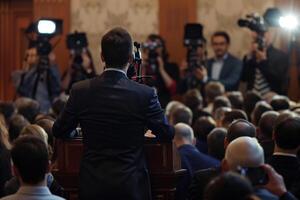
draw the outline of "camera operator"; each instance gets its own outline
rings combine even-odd
[[[42,56],[38,55],[38,51],[36,42],[31,41],[29,47],[26,51],[26,55],[24,60],[23,73],[22,71],[20,82],[17,88],[17,93],[21,96],[29,97],[36,100],[40,103],[40,111],[44,113],[48,113],[49,109],[51,106],[52,102],[60,93],[60,76],[57,64],[55,62],[55,57],[53,53],[50,53],[46,58]],[[42,63],[44,59],[48,60],[48,64],[46,65]]]
[[[143,52],[143,64],[145,68],[145,74],[153,77],[146,80],[146,85],[152,86],[156,88],[159,99],[163,109],[171,99],[171,97],[175,95],[177,91],[177,84],[179,80],[179,71],[178,66],[174,63],[170,63],[168,60],[168,54],[165,43],[164,39],[160,36],[155,34],[152,34],[148,36],[146,43],[143,44],[144,51]]]
[[[74,50],[70,50],[70,67],[63,73],[62,78],[62,88],[64,92],[68,95],[73,83],[83,80],[91,78],[95,76],[95,69],[93,61],[92,56],[89,50],[85,48],[83,48],[81,52],[79,54],[74,52],[76,51]]]
[[[276,48],[272,45],[270,32],[268,31],[261,34],[264,43],[263,48],[259,48],[260,44],[258,43],[260,35],[256,32],[252,32],[253,42],[249,54],[245,56],[243,61],[244,63],[241,81],[246,84],[247,90],[252,90],[258,93],[264,97],[270,92],[275,92],[283,95],[287,93],[287,79],[289,64],[288,58],[287,54]]]

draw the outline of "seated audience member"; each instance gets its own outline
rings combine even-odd
[[[11,143],[19,136],[21,132],[24,127],[30,124],[26,118],[22,115],[18,114],[16,114],[10,119],[9,126],[9,138]]]
[[[219,96],[215,98],[213,102],[213,108],[212,113],[213,115],[216,110],[217,109],[220,107],[231,107],[231,104],[228,98],[224,96]]]
[[[50,200],[58,200],[63,199],[57,196],[52,195],[47,186],[46,187],[48,180],[46,179],[46,175],[49,171],[50,165],[49,167],[48,152],[47,147],[44,142],[41,138],[33,136],[25,136],[19,138],[16,140],[11,152],[12,162],[13,160],[13,169],[21,185],[21,186],[15,194],[8,196],[3,198],[3,200],[25,200],[29,199]]]
[[[7,125],[11,117],[16,113],[16,109],[13,103],[11,102],[1,102],[0,100],[0,113],[2,113],[5,119],[6,125]]]
[[[196,148],[201,152],[207,154],[208,150],[207,143],[207,135],[216,127],[216,123],[214,119],[211,117],[201,117],[197,119],[193,125],[193,130],[195,134],[196,140]]]
[[[221,163],[215,159],[209,156],[198,151],[194,146],[194,134],[192,128],[186,124],[182,123],[175,124],[175,132],[174,143],[178,150],[179,154],[181,158],[181,168],[186,169],[188,174],[184,177],[182,181],[180,181],[177,187],[176,195],[176,199],[185,199],[189,183],[194,174],[194,172],[201,169],[205,169],[218,166]]]
[[[47,141],[49,145],[53,147],[54,145],[54,137],[52,132],[52,128],[54,123],[54,119],[46,118],[42,118],[38,120],[36,120],[35,124],[38,125],[45,130],[46,134],[47,132],[48,139]]]
[[[4,186],[5,182],[11,178],[11,170],[10,153],[9,151],[11,146],[9,142],[9,138],[7,130],[4,123],[0,121],[0,197],[4,196]]]
[[[241,92],[239,91],[233,91],[231,92],[227,92],[227,97],[229,100],[231,104],[231,107],[234,109],[243,109],[244,99]]]
[[[23,115],[30,123],[32,123],[34,122],[36,117],[40,112],[40,106],[38,102],[38,101],[28,98],[19,98],[16,102],[17,109],[19,114]]]
[[[213,109],[213,102],[216,97],[224,95],[225,91],[225,89],[223,85],[219,82],[210,82],[205,85],[204,93],[205,95],[206,108],[205,106],[204,111],[209,112],[207,113],[212,113]]]
[[[224,146],[224,142],[227,132],[228,131],[224,128],[215,128],[209,133],[207,137],[208,153],[211,156],[219,160],[221,160],[224,158],[225,152]]]
[[[50,159],[51,161],[52,154],[52,150],[50,146],[48,144],[48,136],[44,129],[37,125],[27,125],[22,131],[20,135],[20,137],[29,136],[33,136],[37,137],[43,141],[47,147],[48,156],[49,162],[51,165]],[[52,169],[49,169],[49,173],[47,173],[47,182],[46,182],[48,187],[51,192],[52,193],[59,196],[63,196],[63,189],[54,178],[50,171]],[[13,194],[17,192],[19,188],[21,183],[17,177],[12,177],[5,185],[5,194],[10,195],[8,194]]]
[[[287,188],[289,190],[296,196],[300,199],[300,162],[297,157],[297,153],[300,148],[300,117],[289,117],[282,120],[275,124],[274,129],[274,133],[273,137],[275,142],[275,147],[274,152],[269,161],[268,161],[271,166],[273,166],[276,171],[283,176],[284,181]]]
[[[287,96],[279,95],[275,95],[272,99],[270,103],[273,108],[275,111],[279,111],[288,110],[290,107],[289,98]]]
[[[249,180],[245,177],[237,173],[231,172],[227,172],[213,179],[207,186],[204,193],[204,199],[207,200],[222,200],[226,199],[231,200],[257,200],[257,198],[254,194],[254,189]]]
[[[264,112],[273,110],[272,108],[267,102],[263,101],[258,101],[260,102],[257,102],[251,114],[251,119],[252,123],[256,126],[258,126],[258,123],[261,117],[261,116]]]
[[[216,122],[216,126],[218,127],[222,127],[222,121],[224,117],[226,112],[230,112],[232,109],[228,107],[221,107],[217,109],[215,110],[217,111],[215,111],[213,116]]]
[[[184,123],[190,125],[192,124],[193,114],[189,107],[184,106],[180,106],[177,108],[171,113],[169,122],[171,126],[181,122],[182,123]]]
[[[56,98],[58,99],[55,99],[50,110],[50,114],[53,118],[57,118],[62,111],[66,103],[66,100],[65,100],[61,98]]]
[[[235,120],[241,119],[246,120],[248,120],[246,113],[242,110],[237,109],[233,109],[233,110],[224,113],[224,116],[221,122],[221,127],[228,128],[231,123]]]
[[[263,148],[264,150],[265,160],[268,160],[273,153],[274,151],[274,142],[272,138],[273,130],[273,128],[275,124],[276,119],[279,115],[279,113],[275,111],[266,111],[262,116],[259,121],[257,129],[257,136],[256,136],[259,142]]]
[[[262,97],[258,94],[257,93],[252,91],[249,91],[245,94],[244,99],[244,109],[249,119],[251,119],[251,114],[257,102],[258,102],[262,100]]]
[[[189,189],[189,196],[191,200],[198,200],[202,199],[205,188],[210,181],[215,177],[225,172],[231,171],[235,171],[242,167],[242,168],[253,167],[258,167],[264,164],[264,159],[263,150],[255,138],[248,137],[246,136],[242,136],[234,140],[227,146],[224,159],[222,161],[221,168],[212,168],[205,170],[201,170],[196,172],[192,181],[192,183]],[[262,199],[278,199],[277,197],[266,190],[260,188],[256,188],[254,193]]]
[[[183,107],[186,106],[182,103],[178,101],[170,101],[167,105],[165,109],[165,114],[168,121],[168,122],[170,121],[170,117],[174,111],[175,110],[179,107]]]

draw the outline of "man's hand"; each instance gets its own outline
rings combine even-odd
[[[262,186],[271,192],[272,193],[280,197],[281,196],[285,193],[287,192],[287,190],[284,183],[283,177],[276,172],[270,165],[266,164],[262,165],[262,166],[266,172],[268,176],[269,181],[268,182],[265,186]]]
[[[258,45],[257,43],[253,43],[252,48],[252,49],[255,54],[256,59],[257,63],[261,63],[260,62],[268,59],[267,58],[266,48],[262,49],[264,50],[260,50],[258,49]]]
[[[199,80],[203,80],[206,76],[207,78],[207,72],[206,68],[201,66],[200,68],[196,68],[194,71],[195,77]]]

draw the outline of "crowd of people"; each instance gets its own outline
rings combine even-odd
[[[184,61],[181,67],[169,61],[165,42],[162,36],[151,34],[146,41],[157,45],[155,49],[146,48],[143,53],[145,74],[153,77],[141,84],[128,79],[126,73],[132,61],[132,39],[129,33],[121,28],[115,28],[104,35],[101,41],[101,57],[105,64],[105,71],[99,76],[95,76],[91,57],[87,50],[83,55],[83,68],[88,75],[75,81],[71,80],[74,68],[65,72],[63,83],[64,89],[69,95],[68,99],[59,97],[62,90],[55,61],[50,59],[50,68],[40,74],[35,74],[39,59],[35,47],[31,46],[27,53],[26,68],[17,87],[19,96],[12,102],[0,101],[0,196],[4,199],[59,199],[66,198],[63,188],[51,173],[52,166],[56,161],[55,141],[59,138],[69,138],[78,135],[76,128],[81,128],[85,151],[81,162],[79,190],[79,199],[131,199],[138,200],[151,199],[148,171],[145,160],[143,148],[145,130],[151,130],[150,136],[162,141],[172,141],[178,150],[181,160],[181,167],[188,172],[177,182],[175,198],[179,200],[260,199],[264,200],[275,199],[296,200],[300,198],[300,105],[290,100],[286,95],[288,59],[286,54],[273,47],[267,32],[265,35],[267,47],[260,51],[255,43],[243,61],[229,53],[230,37],[225,31],[217,31],[210,37],[215,56],[204,61],[204,46],[198,46],[196,58],[200,60],[198,67],[191,68],[189,62]],[[247,90],[243,90],[245,82]]]

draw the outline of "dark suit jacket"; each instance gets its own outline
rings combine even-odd
[[[177,186],[176,197],[177,200],[185,200],[187,195],[189,185],[190,185],[192,177],[193,177],[195,172],[202,169],[205,169],[218,166],[221,165],[219,161],[207,155],[200,152],[199,152],[197,148],[191,145],[183,145],[178,148],[178,149],[181,159],[181,166],[183,169],[187,169],[187,173],[179,183]]]
[[[219,80],[215,80],[218,81],[219,81],[226,87],[224,88],[228,91],[238,90],[239,83],[243,65],[242,66],[242,61],[230,54],[229,53],[227,57],[224,61],[224,63],[221,70]],[[212,58],[208,60],[207,64],[207,68],[208,76],[209,80],[214,80],[210,77],[212,77],[212,66],[215,59]]]
[[[149,178],[145,161],[143,145],[144,141],[144,132],[146,127],[150,129],[156,134],[158,139],[172,140],[174,133],[173,129],[167,123],[157,97],[153,89],[147,86],[129,80],[125,74],[115,71],[105,71],[101,76],[74,84],[69,97],[68,101],[64,110],[55,123],[53,128],[53,132],[56,137],[66,137],[79,123],[82,129],[83,135],[83,141],[85,149],[81,164],[80,173],[80,184],[79,191],[81,199],[119,199],[142,200],[150,199]]]
[[[297,198],[300,198],[300,161],[295,157],[280,155],[272,155],[268,162],[276,171],[277,172],[282,175],[286,186],[288,190],[292,192]]]
[[[289,63],[287,54],[277,49],[270,45],[267,50],[267,60],[257,63],[254,58],[249,58],[245,57],[244,59],[243,70],[241,80],[247,83],[247,89],[252,90],[254,86],[255,76],[255,69],[258,68],[261,72],[270,86],[271,90],[280,94],[287,94],[288,73]]]

